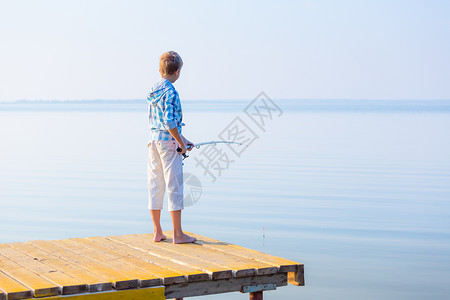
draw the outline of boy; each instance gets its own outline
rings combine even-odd
[[[173,85],[180,75],[181,68],[183,64],[181,57],[175,51],[170,51],[161,55],[159,71],[162,77],[152,88],[147,98],[149,105],[149,120],[151,131],[151,135],[149,144],[148,171],[149,199],[149,208],[151,213],[154,229],[154,243],[166,239],[160,224],[160,216],[163,205],[164,193],[167,189],[168,201],[168,209],[171,215],[174,233],[173,243],[187,243],[194,242],[196,238],[184,234],[181,227],[181,211],[183,207],[183,184],[182,161],[181,155],[186,152],[188,144],[192,150],[193,144],[181,135],[182,117],[181,103],[178,94]],[[177,152],[178,146],[182,151]]]

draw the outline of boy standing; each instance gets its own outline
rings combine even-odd
[[[168,201],[168,209],[171,215],[174,233],[173,243],[193,243],[196,239],[183,233],[181,226],[181,211],[184,207],[183,202],[183,184],[182,161],[181,155],[187,151],[187,145],[194,145],[181,135],[182,117],[182,111],[179,96],[173,85],[180,75],[181,68],[183,64],[181,57],[175,51],[170,51],[161,55],[159,70],[162,77],[152,88],[147,98],[149,105],[149,120],[151,132],[149,147],[148,167],[149,207],[154,227],[154,241],[158,242],[165,239],[160,223],[160,216],[163,205],[164,193],[167,189]],[[181,152],[177,152],[177,147],[181,148]]]

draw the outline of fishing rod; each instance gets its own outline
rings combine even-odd
[[[207,142],[197,143],[193,145],[191,144],[187,145],[187,150],[191,150],[190,149],[195,147],[195,148],[199,149],[201,146],[208,145],[212,144],[214,146],[219,143],[232,144],[236,144],[241,145],[242,143],[235,142],[229,141],[211,141]],[[183,153],[183,160],[188,157],[190,157],[185,153]],[[177,152],[181,152],[182,150],[179,146],[177,149]]]

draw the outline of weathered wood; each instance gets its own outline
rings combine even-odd
[[[32,297],[32,290],[27,287],[13,279],[4,273],[0,271],[0,289],[3,293],[0,296],[6,297],[7,295],[8,300],[13,299],[24,299]]]
[[[129,254],[140,259],[159,266],[173,272],[174,273],[167,273],[171,276],[175,276],[177,274],[182,274],[186,277],[188,282],[195,281],[200,281],[209,280],[209,275],[206,273],[197,269],[173,262],[164,258],[154,255],[150,253],[133,248],[123,243],[106,238],[102,237],[102,244],[116,251]],[[96,243],[99,240],[95,240]]]
[[[162,284],[161,278],[167,275],[162,273],[161,274],[159,266],[156,266],[136,258],[128,254],[111,250],[111,249],[87,239],[69,239],[74,242],[74,247],[85,247],[102,255],[106,259],[116,261],[117,263],[129,265],[133,271],[139,278],[141,287],[157,286]],[[185,278],[182,274],[178,273],[173,276],[168,276],[168,279],[172,279],[172,283],[184,282]]]
[[[170,238],[158,243],[152,242],[153,234],[140,234],[121,236],[81,238],[52,241],[34,241],[23,243],[0,244],[0,300],[41,298],[43,300],[67,298],[71,299],[114,300],[179,298],[238,291],[252,293],[252,297],[258,296],[258,292],[271,289],[291,283],[297,285],[304,285],[304,268],[302,264],[223,242],[199,236],[197,243],[181,244],[171,244],[170,232],[165,234]],[[157,297],[151,297],[152,291],[147,295],[144,290],[151,286],[160,286],[162,283],[167,288]]]
[[[276,274],[246,277],[236,278],[236,277],[225,279],[210,281],[175,284],[166,286],[165,294],[167,298],[190,297],[231,292],[241,292],[242,286],[255,285],[273,283],[278,287],[287,285],[287,273],[278,273]]]
[[[232,270],[226,269],[214,263],[212,263],[199,259],[193,258],[189,256],[158,247],[156,247],[154,242],[150,239],[144,238],[132,235],[126,235],[128,236],[123,236],[107,237],[110,239],[118,241],[123,243],[133,248],[138,249],[142,251],[146,251],[150,253],[174,262],[177,263],[186,265],[190,267],[198,269],[209,274],[212,279],[219,279],[228,278],[232,277]]]
[[[24,243],[13,243],[9,244],[0,244],[0,253],[4,256],[22,266],[36,273],[42,277],[54,283],[59,286],[59,292],[62,294],[72,294],[85,292],[87,291],[87,287],[86,283],[81,281],[45,264],[37,259],[35,259],[20,251],[13,248],[15,247],[19,247],[19,245]]]
[[[298,265],[296,271],[288,273],[288,283],[298,286],[303,286],[305,285],[304,276],[304,266],[302,265]]]
[[[118,242],[102,237],[94,237],[87,239],[101,246],[112,250],[116,253],[125,254],[138,263],[147,263],[149,268],[152,268],[153,272],[158,275],[163,279],[163,283],[166,284],[178,283],[186,281],[194,281],[209,280],[209,275],[196,269],[190,268],[183,265],[177,264],[170,261],[130,247],[122,243]]]
[[[103,292],[90,294],[85,294],[69,296],[55,296],[47,298],[43,298],[42,300],[145,300],[163,300],[165,299],[163,286],[159,286],[157,287],[151,287],[135,289],[130,290],[110,291]]]
[[[0,255],[0,269],[6,274],[13,278],[17,281],[31,289],[34,297],[42,297],[49,296],[58,295],[59,291],[59,287],[55,284],[47,280],[18,264],[10,260],[5,257]]]
[[[61,245],[60,241],[32,241],[33,245],[49,252],[63,260],[67,260],[75,264],[90,272],[97,274],[109,280],[115,289],[121,289],[136,288],[138,285],[138,280],[135,278],[131,278],[127,275],[110,267],[96,261],[79,253],[71,251],[72,250],[59,246]]]
[[[63,241],[69,249],[76,249],[77,252],[83,254],[88,257],[99,262],[109,266],[127,275],[132,278],[137,278],[139,282],[153,279],[151,273],[150,275],[141,269],[137,266],[129,263],[125,261],[121,260],[121,257],[108,255],[108,253],[106,253],[92,249],[76,243],[73,239],[69,239]]]
[[[134,266],[124,263],[118,261],[112,260],[104,256],[103,254],[85,247],[78,247],[73,241],[67,240],[59,240],[53,242],[69,251],[85,257],[89,261],[94,262],[101,265],[106,266],[115,271],[115,273],[120,275],[123,277],[117,277],[115,284],[115,289],[136,288],[140,285],[140,279],[147,279],[144,273],[143,275],[139,270],[133,270]]]
[[[279,272],[291,272],[296,270],[298,265],[303,265],[303,264],[268,254],[229,243],[217,240],[189,232],[185,232],[188,234],[197,238],[196,244],[200,244],[204,247],[214,249],[222,252],[231,254],[253,260],[276,266],[279,268]],[[169,236],[173,236],[173,232],[169,231],[164,233]]]
[[[256,275],[264,275],[277,273],[278,271],[277,267],[257,261],[250,261],[247,259],[242,257],[208,248],[202,247],[202,245],[193,243],[189,244],[173,244],[171,237],[166,240],[158,243],[154,243],[154,247],[167,249],[174,252],[188,256],[194,259],[201,259],[207,262],[213,262],[223,268],[232,270],[235,277],[243,277]],[[132,235],[139,239],[147,238],[153,240],[153,234],[144,234],[142,235]]]
[[[153,277],[153,286],[157,285],[161,285],[163,283],[167,284],[185,282],[186,280],[183,274],[159,266],[143,260],[136,257],[129,253],[118,251],[107,246],[102,243],[106,242],[112,242],[102,238],[91,238],[89,239],[74,239],[74,241],[94,250],[101,251],[105,255],[109,256],[112,259],[116,259],[122,262],[125,262],[133,265]],[[134,249],[128,248],[132,251]]]
[[[264,284],[248,286],[243,286],[243,289],[240,291],[243,293],[251,293],[270,290],[275,290],[276,288],[276,284],[272,283],[268,284]]]
[[[34,246],[30,243],[18,243],[14,245],[14,249],[22,252],[36,260],[41,262],[70,276],[87,285],[87,292],[96,292],[110,290],[112,289],[111,284],[108,280],[96,274],[90,272],[70,262],[59,258],[46,251],[40,249]]]

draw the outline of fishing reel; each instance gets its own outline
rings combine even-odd
[[[193,148],[195,146],[191,144],[190,144],[186,146],[186,150],[189,150]],[[186,158],[190,156],[185,153],[184,153],[182,154],[183,158],[182,160],[186,159]],[[181,147],[177,147],[177,152],[181,152],[182,151]]]

